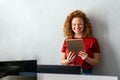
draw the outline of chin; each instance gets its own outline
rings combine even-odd
[[[80,34],[82,32],[75,32],[75,34]]]

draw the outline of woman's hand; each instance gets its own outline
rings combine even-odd
[[[84,51],[80,51],[78,54],[78,56],[82,58],[82,60],[85,60],[88,56],[88,54]]]
[[[67,65],[71,62],[73,62],[77,55],[73,52],[70,51],[67,55],[65,53],[62,53],[61,59],[61,63],[64,65]],[[66,57],[67,56],[67,59]]]
[[[76,58],[76,54],[75,53],[70,51],[67,56],[67,60],[69,64],[71,62]]]

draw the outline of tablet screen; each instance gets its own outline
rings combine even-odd
[[[68,39],[66,40],[67,44],[68,50],[76,53],[80,51],[83,51],[84,50],[83,45],[83,41],[80,39]]]

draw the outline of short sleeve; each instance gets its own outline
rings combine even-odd
[[[65,52],[66,50],[66,40],[64,40],[62,47],[61,52]]]
[[[97,39],[94,39],[93,52],[97,52],[100,53],[100,47]]]

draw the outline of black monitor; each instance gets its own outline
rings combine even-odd
[[[49,73],[62,74],[80,74],[80,66],[74,66],[60,65],[38,65],[37,68],[37,72],[40,73]]]

